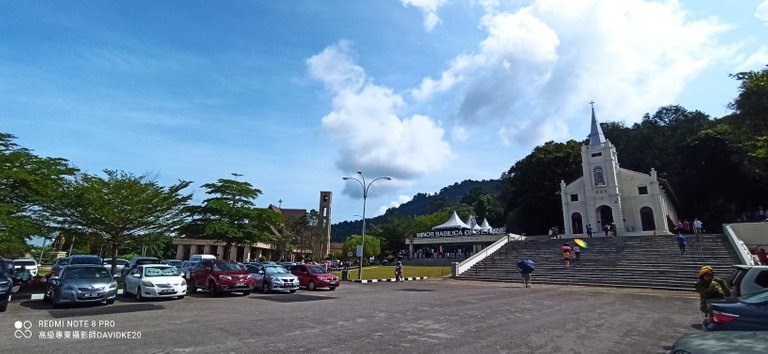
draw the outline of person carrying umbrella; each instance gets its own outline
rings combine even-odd
[[[521,274],[525,288],[531,288],[531,274],[535,269],[535,262],[530,259],[521,259],[517,264],[517,269]]]

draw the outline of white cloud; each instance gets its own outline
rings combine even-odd
[[[344,146],[340,149],[337,164],[341,170],[349,173],[359,170],[371,175],[388,175],[397,179],[386,184],[391,188],[443,167],[453,155],[450,145],[444,139],[444,129],[429,117],[417,114],[402,118],[397,114],[406,108],[403,98],[388,88],[374,84],[372,79],[368,78],[364,70],[354,62],[351,42],[341,41],[307,60],[308,70],[311,76],[323,82],[333,95],[332,111],[322,118],[322,130],[331,137],[343,142]],[[346,192],[353,193],[358,188],[350,183]]]
[[[754,15],[754,16],[763,21],[767,26],[768,24],[768,0],[764,0],[761,4],[759,4]]]
[[[384,205],[380,207],[378,211],[378,215],[381,215],[385,213],[388,209],[393,208],[399,207],[399,206],[412,200],[412,196],[404,195],[399,195],[397,200],[391,201],[390,201],[388,205]]]
[[[437,11],[440,7],[446,3],[446,0],[401,0],[403,6],[413,6],[419,9],[424,15],[424,21],[423,25],[427,31],[431,31],[435,26],[441,22],[440,18],[437,15]]]
[[[761,46],[756,52],[751,55],[741,64],[737,67],[736,71],[740,72],[745,71],[762,70],[768,62],[768,46]]]
[[[717,35],[729,29],[715,19],[691,19],[676,1],[650,2],[639,0],[614,1],[610,0],[569,1],[565,0],[539,0],[529,6],[512,11],[499,11],[492,2],[484,4],[488,12],[480,24],[488,33],[474,53],[458,55],[438,79],[426,78],[411,93],[417,100],[428,100],[443,94],[458,103],[454,113],[458,125],[469,127],[494,120],[503,125],[499,132],[503,142],[526,145],[571,136],[567,129],[570,120],[584,120],[588,115],[588,100],[597,100],[598,116],[604,120],[638,121],[644,113],[672,103],[690,81],[715,60],[728,56],[730,48],[719,46]]]

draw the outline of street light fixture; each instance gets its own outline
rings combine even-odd
[[[343,180],[347,181],[350,180],[354,180],[358,182],[361,186],[363,191],[363,205],[362,226],[361,247],[359,267],[358,280],[362,280],[362,273],[364,253],[364,243],[366,227],[366,220],[365,216],[366,212],[366,205],[368,193],[369,189],[372,184],[378,180],[391,180],[392,178],[388,176],[384,176],[375,178],[369,182],[366,183],[365,177],[361,171],[356,171],[360,178],[354,177],[343,177]]]

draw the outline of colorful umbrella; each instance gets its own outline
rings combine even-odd
[[[574,243],[583,248],[588,248],[588,245],[584,240],[580,239],[576,239],[575,238]]]

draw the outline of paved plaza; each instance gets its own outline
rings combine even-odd
[[[211,298],[204,293],[182,299],[140,302],[124,298],[109,306],[70,307],[54,310],[40,301],[13,301],[6,312],[0,315],[0,353],[64,352],[105,353],[238,353],[242,352],[425,353],[605,353],[609,352],[662,353],[682,334],[698,332],[698,300],[695,292],[683,292],[568,286],[538,285],[526,290],[520,284],[453,280],[444,278],[399,283],[354,284],[345,282],[337,291],[300,291],[295,294],[260,294]]]

